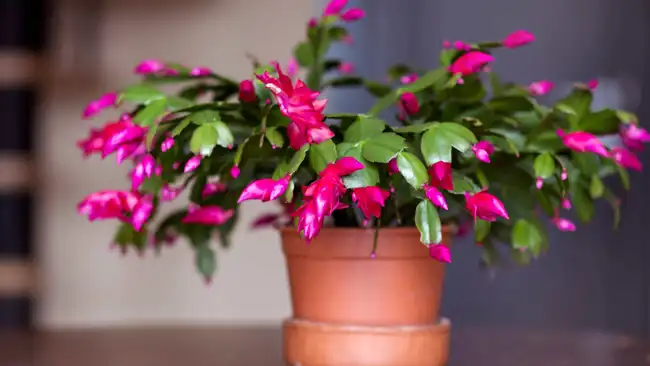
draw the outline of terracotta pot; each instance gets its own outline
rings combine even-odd
[[[284,253],[287,261],[294,317],[284,323],[284,349],[288,364],[305,366],[358,365],[443,366],[448,358],[449,322],[440,318],[439,311],[445,265],[431,259],[426,248],[420,243],[418,230],[414,228],[386,228],[379,231],[376,258],[371,258],[374,230],[353,228],[325,228],[308,246],[293,227],[281,230]],[[443,244],[449,245],[450,236],[446,229],[443,233]]]

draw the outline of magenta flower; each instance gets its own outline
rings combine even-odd
[[[453,46],[456,50],[461,51],[467,50],[467,51],[471,49],[471,45],[462,41],[458,40],[456,41],[454,41]]]
[[[292,57],[288,60],[287,65],[287,75],[292,79],[297,75],[299,67],[299,65],[297,61],[294,57]]]
[[[408,116],[416,114],[419,112],[420,106],[417,98],[414,93],[408,92],[404,92],[400,97],[399,105],[400,113],[400,119],[404,119]]]
[[[528,86],[528,90],[531,95],[536,96],[542,96],[548,94],[554,87],[554,83],[550,81],[544,80],[540,81],[534,82]]]
[[[244,188],[237,202],[240,203],[249,200],[260,200],[264,202],[277,199],[279,197],[285,192],[289,184],[291,178],[290,176],[286,176],[277,180],[268,178],[257,180],[250,183]]]
[[[318,25],[318,21],[315,17],[311,17],[313,18],[310,18],[307,24],[308,28],[313,28],[317,26]]]
[[[564,167],[561,172],[561,179],[562,181],[566,181],[568,178],[568,173],[566,169]]]
[[[410,74],[405,75],[400,78],[400,82],[405,85],[410,84],[417,80],[419,78],[418,74],[414,73],[410,73]]]
[[[572,204],[570,200],[568,198],[564,197],[565,198],[562,198],[561,204],[562,208],[567,209],[565,210],[569,210],[572,208]]]
[[[494,152],[494,145],[488,141],[480,141],[472,146],[472,150],[477,159],[485,163],[490,163],[490,157]]]
[[[233,179],[237,179],[239,177],[240,173],[240,169],[238,165],[233,165],[230,171],[230,174]]]
[[[435,187],[426,183],[423,187],[426,197],[437,207],[439,207],[445,210],[448,210],[448,206],[446,201],[442,193]]]
[[[338,70],[343,74],[350,74],[354,72],[355,68],[354,64],[349,62],[343,62],[339,65]]]
[[[80,214],[87,216],[90,221],[110,219],[117,219],[123,222],[131,224],[135,230],[139,231],[148,219],[153,208],[153,205],[150,197],[141,195],[136,192],[126,191],[106,190],[92,193],[85,198],[78,204],[77,209]]]
[[[523,46],[532,42],[535,40],[535,36],[532,33],[525,30],[518,30],[509,34],[502,42],[503,46],[507,48],[515,48]]]
[[[275,96],[282,113],[292,121],[287,128],[287,133],[289,138],[290,146],[294,149],[299,150],[304,144],[317,144],[321,142],[332,138],[335,135],[323,121],[325,116],[322,113],[328,100],[317,100],[320,94],[318,91],[313,91],[306,86],[303,81],[299,80],[293,86],[290,78],[282,72],[281,68],[277,65],[278,79],[271,77],[267,71],[261,75],[257,75],[257,78],[264,83],[265,87],[271,91]]]
[[[451,163],[440,161],[431,166],[428,171],[431,181],[431,186],[449,190],[454,190]]]
[[[293,209],[293,204],[289,203],[281,202],[284,210],[280,213],[276,213],[264,214],[255,219],[251,225],[252,228],[255,229],[261,228],[267,226],[277,226],[275,225],[283,226],[288,224],[291,220],[291,216]]]
[[[638,157],[633,153],[626,149],[618,147],[611,150],[611,155],[612,159],[616,162],[616,164],[624,168],[630,169],[638,171],[642,171],[642,164]]]
[[[131,213],[130,221],[132,226],[136,231],[140,231],[145,224],[148,220],[153,210],[153,204],[152,200],[150,196],[143,196],[134,207]]]
[[[544,180],[542,177],[538,177],[537,176],[535,185],[538,190],[543,188]]]
[[[244,80],[240,82],[239,91],[239,99],[243,102],[249,103],[253,103],[257,101],[257,98],[253,82],[250,80]]]
[[[443,48],[447,49],[451,47],[451,42],[448,40],[443,40],[442,47],[443,45]]]
[[[144,138],[148,130],[135,124],[128,118],[123,118],[119,121],[107,123],[102,129],[91,129],[89,137],[76,143],[82,149],[84,156],[88,156],[98,152],[103,158],[115,152],[119,163],[132,156],[137,155],[141,152],[144,152]]]
[[[359,20],[365,17],[365,12],[363,9],[359,8],[352,8],[341,14],[340,18],[344,21],[347,22],[351,22]]]
[[[640,127],[635,124],[630,123],[621,127],[620,133],[623,143],[631,150],[638,151],[642,151],[644,148],[643,144],[650,142],[650,133],[645,129]]]
[[[592,79],[587,82],[587,87],[591,90],[593,91],[597,89],[599,85],[599,83],[598,79]]]
[[[551,220],[554,224],[560,231],[567,232],[574,232],[576,229],[576,225],[571,221],[567,219],[563,218],[556,217]]]
[[[183,191],[183,187],[182,186],[176,187],[171,187],[170,185],[166,184],[161,188],[161,189],[160,193],[162,202],[163,201],[171,201],[177,198],[179,194]]]
[[[347,6],[348,0],[330,0],[326,5],[323,11],[323,15],[324,17],[331,16],[338,16],[345,7]]]
[[[132,190],[137,190],[146,178],[152,177],[156,172],[156,163],[155,158],[151,155],[147,154],[138,161],[135,166],[131,174]]]
[[[171,149],[173,146],[175,142],[174,138],[172,137],[166,137],[161,144],[161,151],[164,152],[165,152]]]
[[[82,119],[87,119],[92,117],[98,114],[105,109],[116,105],[118,98],[118,94],[115,92],[108,92],[97,99],[90,102],[85,108],[82,114]]]
[[[365,187],[352,189],[352,199],[357,205],[367,219],[369,219],[373,216],[379,218],[381,214],[381,210],[390,194],[389,192],[378,187],[374,186],[369,186]]]
[[[224,184],[219,182],[207,182],[202,191],[202,197],[205,198],[217,193],[226,192],[228,187]]]
[[[186,163],[183,169],[183,173],[188,173],[194,171],[200,165],[202,157],[201,155],[196,155],[189,159]]]
[[[609,153],[605,147],[596,136],[586,132],[580,131],[566,133],[560,129],[557,129],[557,134],[562,140],[565,146],[570,149],[579,152],[590,152],[605,157],[609,157]]]
[[[428,247],[430,257],[440,262],[447,263],[451,263],[451,254],[449,248],[443,244],[430,244]]]
[[[198,208],[190,209],[187,214],[182,220],[183,223],[188,224],[213,225],[221,225],[227,222],[234,214],[234,210],[225,210],[218,206],[204,206]]]
[[[482,191],[472,195],[465,193],[466,205],[467,210],[471,213],[475,220],[480,219],[488,221],[496,221],[496,217],[502,217],[506,219],[510,219],[503,204],[499,199],[485,191]]]
[[[461,76],[465,76],[481,71],[486,65],[494,60],[493,56],[479,51],[471,51],[464,54],[455,60],[449,68],[449,71],[453,74],[460,74]]]
[[[189,75],[192,76],[197,77],[208,76],[214,73],[212,71],[210,68],[206,67],[195,67],[190,70]]]
[[[134,73],[143,75],[157,73],[162,72],[165,68],[165,64],[160,61],[152,59],[144,60],[137,65],[134,70]]]

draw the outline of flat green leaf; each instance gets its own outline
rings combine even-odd
[[[296,59],[300,66],[305,67],[311,67],[314,63],[314,52],[313,48],[311,44],[307,42],[302,42],[297,45],[294,49],[294,55]]]
[[[616,110],[616,113],[620,121],[624,123],[638,123],[638,117],[633,113],[627,111],[621,110]]]
[[[451,162],[452,155],[451,153],[452,147],[461,152],[465,152],[472,144],[476,142],[476,138],[471,131],[458,123],[447,122],[438,124],[433,126],[423,134],[421,142],[421,151],[428,165],[432,165],[440,161]]]
[[[397,64],[390,67],[387,72],[388,76],[390,80],[396,80],[402,76],[403,76],[412,72],[413,72],[411,68],[408,65],[404,64]]]
[[[218,138],[218,134],[216,129],[211,125],[200,125],[194,132],[190,141],[190,149],[193,153],[198,154],[205,156],[209,156],[217,143]]]
[[[580,184],[580,182],[572,182],[570,189],[572,201],[573,206],[579,218],[582,222],[586,222],[590,221],[593,216],[594,211],[594,207],[593,202],[586,189],[583,188]]]
[[[595,173],[591,178],[590,189],[589,187],[590,196],[594,199],[596,199],[602,197],[605,188],[603,183],[599,176]]]
[[[529,97],[523,96],[501,96],[491,99],[486,105],[493,110],[498,113],[509,113],[524,112],[534,110],[534,103]]]
[[[221,121],[221,117],[218,111],[211,110],[203,110],[192,113],[189,117],[192,122],[196,124],[206,124]]]
[[[420,133],[425,131],[429,129],[433,126],[437,124],[437,122],[427,122],[425,123],[419,124],[415,124],[407,126],[395,128],[393,130],[398,133]]]
[[[363,115],[359,115],[358,119],[344,132],[344,142],[357,142],[362,141],[380,134],[385,129],[386,125],[382,120],[372,117]]]
[[[216,270],[216,257],[214,251],[206,245],[203,245],[196,248],[195,257],[195,261],[196,267],[198,271],[204,278],[209,279],[213,276]]]
[[[565,147],[561,140],[557,135],[555,131],[545,131],[535,136],[529,141],[525,147],[525,151],[536,152],[555,152],[559,150],[564,149]]]
[[[597,155],[590,153],[586,153],[572,152],[572,157],[574,166],[583,174],[589,176],[597,174],[600,166],[599,159]]]
[[[480,243],[487,237],[490,232],[491,224],[489,221],[482,220],[480,219],[476,219],[474,225],[474,237],[475,242]]]
[[[430,87],[438,85],[442,85],[446,82],[449,77],[448,71],[443,67],[429,71],[412,83],[404,87],[400,88],[400,96],[404,92],[409,92],[416,93]]]
[[[371,94],[376,97],[383,97],[391,93],[393,91],[392,90],[391,86],[372,81],[366,80],[363,83],[367,91]]]
[[[418,190],[426,183],[428,182],[429,178],[427,170],[425,166],[418,158],[418,157],[409,152],[402,151],[397,156],[397,163],[400,173],[412,187]]]
[[[328,33],[329,37],[332,41],[339,41],[343,39],[348,33],[347,29],[343,27],[337,26],[333,26],[328,29]]]
[[[575,113],[573,114],[569,114],[568,118],[572,128],[577,130],[579,121],[589,113],[591,106],[593,96],[590,90],[583,88],[574,88],[568,96],[558,102],[557,104],[562,105],[564,109],[569,109]]]
[[[181,134],[183,130],[191,124],[191,120],[189,117],[185,117],[178,125],[176,125],[172,131],[172,137],[175,137]]]
[[[371,108],[368,113],[368,114],[372,116],[376,116],[385,109],[396,103],[397,99],[399,98],[400,92],[395,90],[377,100],[375,104]]]
[[[289,163],[288,170],[289,174],[294,174],[300,167],[304,160],[305,160],[307,152],[310,148],[310,145],[305,144],[304,146],[299,149],[301,150],[296,151],[293,156]]]
[[[163,179],[159,176],[154,175],[145,179],[139,189],[141,192],[150,194],[155,195],[161,190],[164,184]]]
[[[188,99],[177,96],[171,96],[167,97],[167,105],[170,111],[174,112],[180,110],[189,108],[194,106],[195,104],[194,102]]]
[[[404,140],[404,138],[394,133],[382,133],[371,138],[366,141],[363,146],[363,157],[369,161],[379,163],[387,163],[406,147]]]
[[[538,252],[542,244],[542,236],[537,227],[530,222],[524,219],[519,219],[512,228],[512,246],[516,249],[521,249],[535,253]]]
[[[454,189],[449,192],[456,194],[464,194],[465,192],[476,193],[481,189],[468,177],[455,172],[452,172],[452,180]]]
[[[139,85],[134,85],[127,88],[121,93],[119,100],[136,104],[148,104],[155,100],[167,98],[164,93],[149,85],[145,84],[137,84]]]
[[[455,49],[450,48],[448,49],[443,49],[440,53],[439,62],[440,60],[441,65],[448,66],[450,66],[455,57],[460,53]]]
[[[549,178],[554,174],[556,166],[555,160],[551,154],[547,153],[542,154],[537,156],[534,161],[534,173],[536,177],[540,177],[544,179]]]
[[[605,109],[597,112],[588,114],[579,121],[579,129],[588,132],[595,134],[616,134],[619,130],[619,126],[621,122],[618,117],[617,113],[613,110],[609,109]]]
[[[347,156],[352,157],[364,165],[364,169],[357,171],[350,175],[343,177],[344,183],[347,189],[359,188],[376,185],[379,181],[379,175],[376,167],[364,159],[361,146],[352,146],[339,156]]]
[[[165,112],[167,104],[166,103],[166,98],[152,100],[146,107],[138,112],[133,119],[136,124],[147,127],[153,125],[159,117],[161,117]]]
[[[216,121],[210,124],[217,132],[218,136],[217,143],[218,145],[227,148],[231,148],[234,143],[234,137],[230,129],[224,122],[220,121]]]
[[[415,222],[420,234],[420,239],[422,243],[427,245],[438,244],[442,241],[441,222],[437,211],[433,204],[427,199],[423,200],[417,205],[415,215]]]
[[[284,139],[282,134],[278,131],[276,127],[268,127],[265,132],[265,136],[267,140],[272,146],[272,147],[276,147],[280,148],[283,147],[284,143]]]
[[[337,157],[337,153],[336,146],[332,140],[326,140],[318,144],[312,144],[309,151],[309,160],[312,167],[316,172],[321,172],[329,164],[335,161]]]
[[[155,139],[158,128],[161,125],[157,124],[154,124],[149,127],[145,139],[145,146],[147,150],[151,150],[153,146],[154,139]]]

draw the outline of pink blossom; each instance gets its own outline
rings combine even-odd
[[[132,211],[130,220],[133,227],[136,231],[140,231],[145,224],[148,220],[153,210],[153,204],[152,200],[150,196],[143,196],[138,202],[135,206]]]
[[[471,213],[475,220],[478,218],[487,221],[496,221],[496,217],[502,217],[506,219],[510,219],[503,204],[499,199],[485,191],[482,191],[472,195],[465,193],[466,205],[467,210]]]
[[[202,157],[201,155],[198,155],[191,157],[186,163],[183,170],[184,173],[188,173],[193,171],[197,168],[198,168],[201,162]]]
[[[599,85],[599,81],[596,79],[592,79],[587,82],[587,87],[591,90],[593,91],[597,89]]]
[[[345,12],[340,16],[343,21],[347,22],[351,22],[359,20],[365,17],[365,12],[363,9],[359,8],[351,8]]]
[[[448,206],[446,201],[443,195],[436,187],[426,184],[423,187],[426,197],[437,207],[439,207],[445,210],[448,210]]]
[[[442,244],[430,244],[428,247],[430,257],[440,262],[447,263],[451,263],[451,254],[449,249],[446,245]]]
[[[97,99],[90,102],[85,108],[82,114],[82,119],[87,119],[92,117],[98,114],[103,110],[110,107],[114,106],[117,102],[118,98],[118,94],[115,92],[108,92]]]
[[[572,204],[570,200],[568,198],[564,197],[563,199],[562,197],[561,205],[564,209],[569,210],[572,208]]]
[[[561,179],[562,181],[566,181],[568,178],[568,174],[567,170],[563,168],[561,172]]]
[[[248,103],[253,103],[257,101],[257,97],[255,91],[255,89],[252,80],[244,80],[240,82],[239,91],[239,97],[240,101]]]
[[[188,224],[215,225],[221,225],[227,222],[233,216],[234,212],[233,210],[225,210],[218,206],[205,206],[189,210],[186,216],[182,220],[183,223]]]
[[[330,0],[323,10],[323,15],[324,17],[331,16],[338,16],[345,7],[347,6],[348,0]]]
[[[455,60],[449,68],[449,71],[453,74],[460,74],[461,76],[465,76],[481,71],[482,68],[494,60],[493,56],[479,51],[471,51],[464,54]]]
[[[650,133],[645,129],[634,124],[631,123],[626,125],[622,125],[620,130],[620,134],[624,144],[631,150],[638,151],[642,151],[644,148],[643,144],[650,142]]]
[[[240,169],[238,165],[233,165],[230,171],[230,174],[233,179],[237,179],[239,177],[240,173]]]
[[[335,135],[323,121],[324,119],[323,111],[327,102],[325,99],[321,100],[315,99],[320,96],[320,92],[310,90],[303,81],[299,80],[293,86],[290,78],[283,73],[279,66],[277,65],[278,79],[271,77],[267,71],[261,75],[257,75],[257,78],[264,83],[265,87],[271,91],[275,96],[282,113],[292,121],[287,128],[290,145],[293,149],[297,150],[306,144],[318,143],[332,138]]]
[[[509,34],[502,42],[503,46],[507,48],[515,48],[523,46],[532,42],[535,40],[535,36],[531,33],[525,30],[518,30]]]
[[[180,75],[180,72],[177,70],[173,68],[169,68],[165,67],[162,71],[162,74],[165,76],[176,76]]]
[[[160,61],[152,59],[144,60],[137,65],[134,70],[134,73],[144,75],[148,74],[157,73],[165,69],[165,64]]]
[[[538,177],[537,176],[535,185],[538,190],[543,188],[544,180],[542,177]]]
[[[354,64],[349,62],[343,62],[339,65],[338,70],[343,74],[350,74],[354,72],[355,68]]]
[[[286,191],[290,181],[290,176],[286,176],[277,180],[267,178],[253,181],[246,186],[242,192],[237,202],[240,203],[249,200],[260,200],[264,202],[277,199],[279,197]]]
[[[85,157],[95,153],[100,153],[103,158],[115,152],[116,152],[118,163],[120,163],[126,159],[144,150],[144,138],[148,130],[135,124],[127,117],[115,122],[110,122],[100,129],[91,129],[89,137],[77,142],[77,146],[81,148]]]
[[[400,118],[405,120],[406,116],[417,114],[419,112],[420,106],[417,98],[414,93],[408,92],[404,92],[400,97],[399,105],[400,113]]]
[[[392,158],[387,164],[387,166],[388,174],[391,175],[399,173],[399,171],[396,158]]]
[[[352,189],[352,200],[357,203],[357,205],[367,219],[369,219],[373,216],[379,218],[381,214],[381,208],[384,207],[386,199],[389,197],[390,193],[387,191],[375,186],[369,186],[365,187]]]
[[[217,182],[207,182],[202,191],[202,197],[205,198],[210,196],[216,193],[225,192],[227,191],[227,187],[225,184]]]
[[[309,28],[313,28],[317,26],[318,25],[318,21],[315,17],[311,17],[313,18],[310,18],[307,24],[307,25]]]
[[[195,67],[190,70],[190,76],[198,77],[211,75],[213,73],[211,69],[207,67]]]
[[[428,171],[431,181],[431,186],[448,190],[454,190],[451,163],[440,161],[431,166]]]
[[[287,65],[287,75],[291,78],[293,79],[296,75],[298,73],[299,65],[297,61],[294,57],[291,57],[288,62]]]
[[[150,196],[144,196],[136,192],[126,191],[107,190],[93,193],[84,198],[78,205],[77,209],[80,214],[88,216],[89,221],[111,219],[117,219],[126,223],[130,223],[138,232],[149,218],[153,207]]]
[[[490,157],[494,152],[494,145],[488,141],[480,141],[472,146],[472,150],[477,159],[485,163],[490,163]]]
[[[471,45],[462,41],[458,40],[456,41],[454,41],[453,46],[456,50],[460,51],[467,50],[471,49]]]
[[[560,231],[567,232],[574,232],[576,229],[576,225],[571,221],[567,219],[563,218],[556,217],[551,220]]]
[[[264,214],[255,219],[251,225],[251,227],[255,229],[271,225],[287,225],[291,220],[291,215],[294,207],[292,203],[288,203],[282,202],[283,210],[281,213]]]
[[[547,94],[553,89],[554,85],[554,83],[550,81],[544,80],[540,81],[534,82],[528,86],[528,90],[531,95],[536,96],[542,96]]]
[[[451,47],[451,42],[448,40],[443,40],[442,47],[443,45],[443,48],[447,49]]]
[[[418,74],[414,73],[410,73],[410,74],[405,75],[400,78],[400,82],[405,85],[410,84],[417,80],[419,78]]]
[[[183,187],[182,186],[176,187],[171,187],[170,185],[166,184],[161,188],[161,200],[164,201],[171,201],[177,198],[179,194],[183,191]]]
[[[611,155],[612,159],[616,162],[616,164],[624,168],[640,171],[642,170],[642,164],[638,157],[633,153],[626,149],[618,147],[611,150]]]
[[[137,190],[146,178],[150,178],[155,174],[156,170],[156,163],[155,159],[151,154],[147,154],[137,162],[131,174],[132,190]]]
[[[164,152],[165,152],[171,149],[173,146],[175,142],[174,138],[172,137],[166,137],[161,144],[161,151]]]
[[[590,152],[605,157],[609,157],[609,153],[603,144],[599,141],[597,137],[587,132],[581,131],[566,133],[560,129],[558,129],[557,134],[562,140],[565,146],[570,149],[579,152]]]

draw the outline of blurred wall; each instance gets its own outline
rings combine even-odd
[[[37,240],[43,285],[39,303],[38,323],[46,327],[131,326],[158,324],[272,323],[289,314],[289,299],[278,236],[271,230],[251,231],[247,228],[255,214],[275,207],[245,206],[245,213],[233,238],[234,244],[232,250],[220,252],[217,277],[208,289],[195,272],[192,253],[184,242],[158,256],[150,252],[140,259],[134,252],[123,259],[117,251],[108,251],[115,224],[108,222],[91,224],[76,214],[75,205],[85,195],[96,190],[127,187],[126,170],[118,168],[111,158],[102,163],[99,159],[83,160],[74,142],[86,136],[91,125],[98,126],[104,123],[107,115],[90,122],[80,121],[80,112],[87,102],[107,90],[115,89],[137,80],[130,72],[140,59],[155,58],[211,67],[232,77],[245,78],[250,74],[250,65],[245,58],[246,51],[255,54],[262,60],[287,61],[293,44],[303,36],[305,23],[312,12],[312,2],[303,0],[190,0],[184,1],[119,0],[106,2],[85,14],[74,15],[74,8],[84,2],[61,1],[55,33],[57,49],[52,55],[55,70],[47,86],[45,103],[42,109],[42,128],[38,146],[41,169]],[[75,18],[80,29],[69,28]]]

